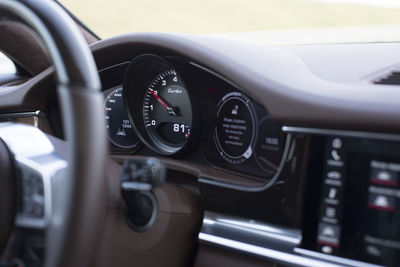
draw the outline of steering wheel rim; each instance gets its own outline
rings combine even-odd
[[[46,230],[46,247],[45,266],[92,266],[94,257],[97,238],[99,230],[98,225],[103,211],[104,169],[106,158],[106,131],[103,113],[103,97],[100,91],[101,86],[94,60],[87,45],[72,19],[54,1],[46,0],[1,0],[0,8],[14,14],[33,28],[43,40],[54,66],[64,127],[68,146],[68,159],[67,176],[63,179],[65,193],[58,196],[58,203],[63,203],[62,207],[57,207]]]

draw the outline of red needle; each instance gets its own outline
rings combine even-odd
[[[170,107],[169,106],[168,103],[159,96],[158,97],[158,93],[157,95],[153,90],[149,89],[150,93],[166,108]]]
[[[172,115],[176,115],[173,108],[162,98],[151,89],[149,89],[150,93],[155,97],[157,101],[161,103],[168,111],[169,114]]]

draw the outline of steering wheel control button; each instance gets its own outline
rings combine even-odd
[[[40,175],[34,172],[29,172],[29,171],[22,174],[22,201],[21,214],[25,216],[40,218],[44,217],[44,188],[43,181]]]
[[[39,229],[46,229],[52,217],[52,207],[55,203],[52,199],[53,191],[58,190],[65,190],[64,186],[57,187],[58,183],[52,183],[53,179],[57,180],[64,179],[68,164],[65,160],[56,153],[52,144],[46,135],[36,127],[23,124],[11,123],[0,123],[0,136],[5,142],[14,155],[18,180],[18,208],[16,214],[15,224],[20,228]]]
[[[10,151],[5,142],[0,138],[0,168],[1,172],[0,177],[0,192],[1,190],[0,199],[0,253],[6,245],[8,241],[9,237],[12,232],[13,227],[15,219],[15,209],[17,205],[16,197],[17,187],[15,176],[15,162],[12,160],[13,156]]]

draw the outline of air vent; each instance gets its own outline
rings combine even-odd
[[[400,70],[396,70],[391,72],[390,73],[380,77],[372,82],[375,84],[390,85],[400,85]]]

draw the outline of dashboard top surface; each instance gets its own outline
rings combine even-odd
[[[322,77],[325,75],[315,73],[319,66],[313,66],[311,59],[305,55],[295,55],[303,53],[301,48],[271,48],[246,44],[215,38],[186,35],[150,34],[136,34],[120,36],[93,44],[92,49],[99,66],[103,67],[115,63],[128,56],[133,56],[137,50],[146,51],[161,51],[166,54],[178,55],[187,58],[204,66],[235,83],[247,93],[251,98],[259,100],[268,110],[273,118],[284,124],[329,128],[392,132],[399,132],[399,126],[395,123],[400,113],[398,99],[400,92],[396,86],[375,85],[370,83],[346,83],[328,80],[336,80],[331,77]],[[397,45],[377,44],[365,44],[365,51],[355,58],[369,57],[382,50],[390,50],[394,55]],[[392,56],[386,56],[387,62],[380,62],[373,72],[371,66],[371,75],[382,70],[384,64],[387,68],[393,65]],[[328,46],[315,47],[316,55],[323,54],[327,57],[333,53],[328,51],[335,48]],[[351,60],[348,53],[337,59],[344,65]],[[369,70],[363,66],[364,70],[349,76],[358,77],[369,74]],[[360,51],[359,47],[348,46],[350,51],[355,50]],[[372,56],[371,62],[377,61],[377,57]],[[328,64],[324,69],[329,69],[332,64]],[[111,58],[106,57],[111,54]]]

